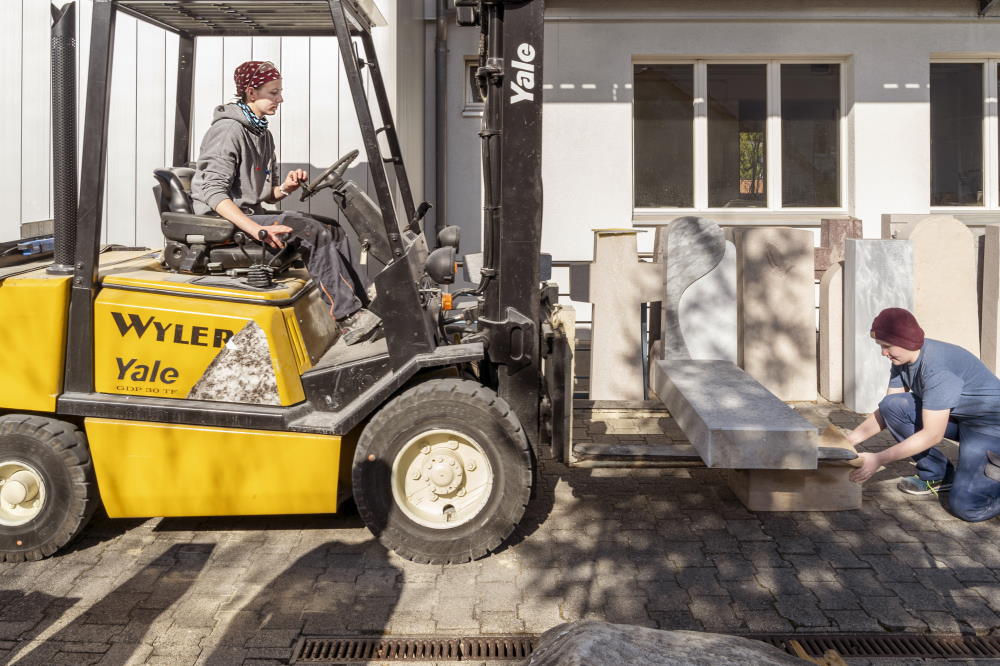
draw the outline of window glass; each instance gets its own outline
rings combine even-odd
[[[634,198],[636,207],[693,207],[693,120],[694,66],[690,65],[651,64],[634,66]]]
[[[765,207],[767,202],[766,176],[766,64],[711,64],[707,66],[708,118],[708,133],[709,207]]]
[[[781,68],[782,188],[782,207],[815,207],[840,205],[840,139],[839,132],[840,110],[840,67],[836,64],[782,64]]]
[[[931,63],[930,68],[931,157],[931,206],[974,206],[983,204],[983,72],[981,63]]]

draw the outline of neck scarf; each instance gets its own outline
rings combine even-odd
[[[241,101],[237,101],[236,105],[243,111],[244,115],[250,123],[253,129],[261,133],[268,129],[268,122],[266,118],[258,117],[248,105]]]

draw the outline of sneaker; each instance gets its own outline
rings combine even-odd
[[[941,492],[948,492],[951,488],[953,483],[940,480],[927,481],[922,479],[917,475],[913,475],[901,478],[896,487],[904,493],[915,495],[927,495],[932,494],[936,495]]]
[[[339,327],[345,343],[349,345],[355,344],[371,338],[380,328],[382,323],[380,318],[369,310],[361,308],[350,315],[338,321]]]

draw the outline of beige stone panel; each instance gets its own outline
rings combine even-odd
[[[590,398],[594,400],[644,400],[641,342],[641,303],[662,299],[662,272],[659,263],[641,262],[638,257],[636,230],[608,230],[595,230],[594,262],[590,265],[589,300],[593,305]]]
[[[983,264],[981,348],[981,360],[996,374],[1000,365],[1000,297],[1000,226],[988,226],[985,230],[985,247]]]
[[[832,402],[843,402],[843,396],[843,263],[836,263],[825,272],[820,282],[819,339],[819,392],[822,397]]]
[[[951,216],[933,215],[909,223],[897,233],[899,238],[910,242],[913,251],[914,313],[927,337],[959,345],[978,356],[980,352],[976,264],[977,254],[974,236],[963,223]]]
[[[780,399],[786,401],[813,401],[817,394],[817,371],[813,233],[808,230],[779,227],[737,229],[734,235],[737,248],[738,278],[737,296],[739,329],[738,365]]]

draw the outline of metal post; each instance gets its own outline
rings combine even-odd
[[[195,41],[191,35],[182,33],[179,40],[175,114],[175,121],[172,162],[173,166],[183,166],[189,161],[190,153],[190,140],[194,74],[195,68]]]
[[[389,244],[392,251],[394,260],[402,256],[404,251],[400,230],[376,133],[353,44],[342,0],[329,0],[329,5],[339,44],[342,62],[351,91],[359,124],[364,142],[368,163],[382,214]]]
[[[94,335],[93,306],[97,277],[99,241],[101,235],[104,188],[106,169],[109,110],[115,22],[114,0],[93,0],[91,40],[83,151],[87,166],[81,175],[75,269],[70,295],[64,390],[68,392],[92,392],[94,387]]]
[[[55,14],[51,32],[52,145],[53,155],[53,205],[55,249],[54,262],[46,271],[50,274],[68,275],[73,273],[77,235],[77,164],[76,99],[76,2],[70,2]]]

